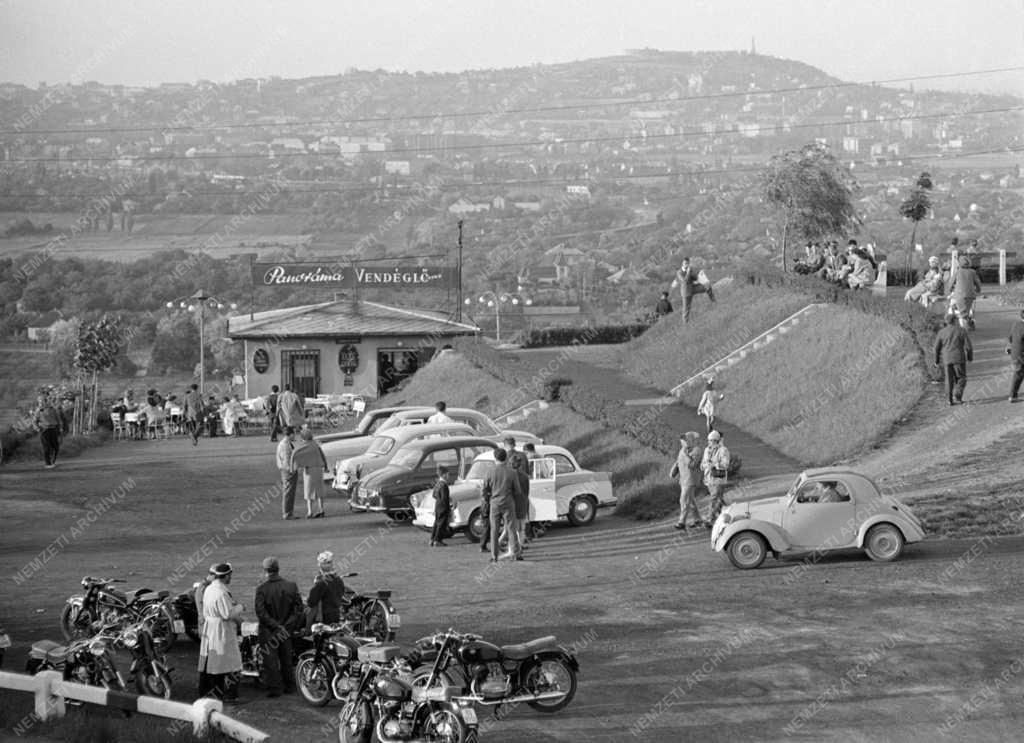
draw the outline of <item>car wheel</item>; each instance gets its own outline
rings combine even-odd
[[[875,524],[867,533],[864,542],[864,547],[869,558],[876,561],[887,562],[896,560],[902,552],[905,542],[903,535],[897,527],[889,523]]]
[[[487,525],[481,513],[481,509],[475,509],[470,515],[466,529],[466,535],[471,542],[480,542],[482,538]]]
[[[573,499],[570,504],[568,514],[568,519],[571,524],[575,526],[584,526],[592,523],[596,515],[596,502],[593,496],[587,495],[582,495]]]
[[[751,531],[744,531],[734,536],[730,541],[727,548],[728,556],[732,564],[739,569],[755,569],[763,563],[767,554],[767,544],[765,539],[758,533]]]

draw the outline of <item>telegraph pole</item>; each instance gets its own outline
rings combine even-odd
[[[457,282],[457,321],[462,323],[463,291],[462,283],[463,249],[463,220],[458,220],[458,265],[457,269],[458,273]]]

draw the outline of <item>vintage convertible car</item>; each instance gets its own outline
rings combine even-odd
[[[576,527],[593,523],[597,509],[616,505],[617,501],[612,489],[610,474],[606,472],[594,472],[581,467],[570,452],[561,446],[536,445],[537,458],[531,460],[530,498],[529,523],[553,522],[565,518]],[[464,531],[471,541],[479,541],[483,532],[484,523],[481,514],[481,493],[484,478],[493,470],[495,463],[493,452],[484,452],[475,459],[465,478],[451,486],[452,513],[449,525],[453,531]],[[434,522],[434,503],[431,489],[410,496],[415,508],[414,525],[432,529]]]
[[[875,482],[868,477],[845,468],[830,467],[805,470],[799,475],[786,494],[730,504],[723,509],[712,528],[712,544],[715,551],[725,551],[734,566],[741,569],[759,568],[770,551],[776,558],[847,549],[863,549],[872,560],[891,561],[900,557],[905,544],[919,541],[925,537],[922,524],[912,511],[892,496],[881,492]]]

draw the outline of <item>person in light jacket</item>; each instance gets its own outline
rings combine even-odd
[[[230,563],[221,563],[210,568],[213,579],[202,595],[202,613],[203,619],[198,668],[202,685],[205,673],[210,688],[200,688],[201,695],[211,692],[226,702],[236,701],[238,677],[242,664],[238,640],[238,631],[242,616],[242,606],[234,602],[228,587],[233,572]]]
[[[690,431],[683,434],[680,440],[681,446],[679,453],[670,473],[670,477],[678,478],[680,489],[680,514],[679,519],[675,525],[675,529],[687,529],[687,519],[692,512],[694,519],[693,526],[698,527],[706,525],[701,518],[700,513],[696,500],[696,491],[701,479],[702,450],[700,446],[700,435],[696,432]]]
[[[722,442],[722,436],[720,432],[712,429],[707,438],[708,443],[703,455],[701,465],[705,484],[710,494],[709,514],[706,523],[713,525],[724,505],[724,498],[723,493],[727,482],[730,463],[730,455],[729,451]]]
[[[949,314],[953,315],[955,309],[959,314],[961,322],[973,328],[972,310],[976,299],[982,289],[980,279],[976,271],[970,267],[970,259],[966,256],[959,256],[958,261],[958,268],[952,279],[950,289]]]
[[[706,383],[706,387],[697,408],[697,414],[705,416],[706,420],[707,431],[709,432],[715,428],[717,406],[718,402],[724,399],[724,395],[717,392],[714,388],[714,381],[710,378]]]
[[[307,510],[307,518],[321,518],[325,517],[323,501],[323,474],[328,465],[323,451],[318,442],[314,440],[312,431],[306,429],[301,432],[302,443],[292,453],[291,464],[294,471],[303,473],[304,494]]]

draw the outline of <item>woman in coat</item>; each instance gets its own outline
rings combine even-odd
[[[724,399],[724,395],[717,393],[714,388],[714,381],[710,379],[706,382],[706,387],[697,408],[697,414],[705,416],[706,420],[707,431],[709,432],[714,429],[718,402]]]
[[[200,696],[212,691],[225,701],[237,700],[237,674],[243,669],[238,640],[238,630],[242,616],[242,607],[235,603],[227,586],[231,579],[232,569],[230,564],[225,563],[211,567],[212,580],[202,593],[201,604],[201,640],[198,669],[200,676]]]
[[[294,471],[303,473],[304,495],[307,508],[307,518],[321,518],[325,517],[323,502],[323,474],[328,465],[323,451],[318,442],[313,439],[312,431],[307,429],[302,432],[301,436],[302,442],[292,453],[291,464]]]
[[[700,437],[697,432],[688,431],[681,438],[681,447],[669,476],[678,478],[680,489],[680,517],[674,528],[679,529],[687,529],[687,518],[692,514],[694,518],[693,525],[697,527],[707,525],[701,518],[696,499],[697,488],[701,481],[702,450],[700,446]]]

